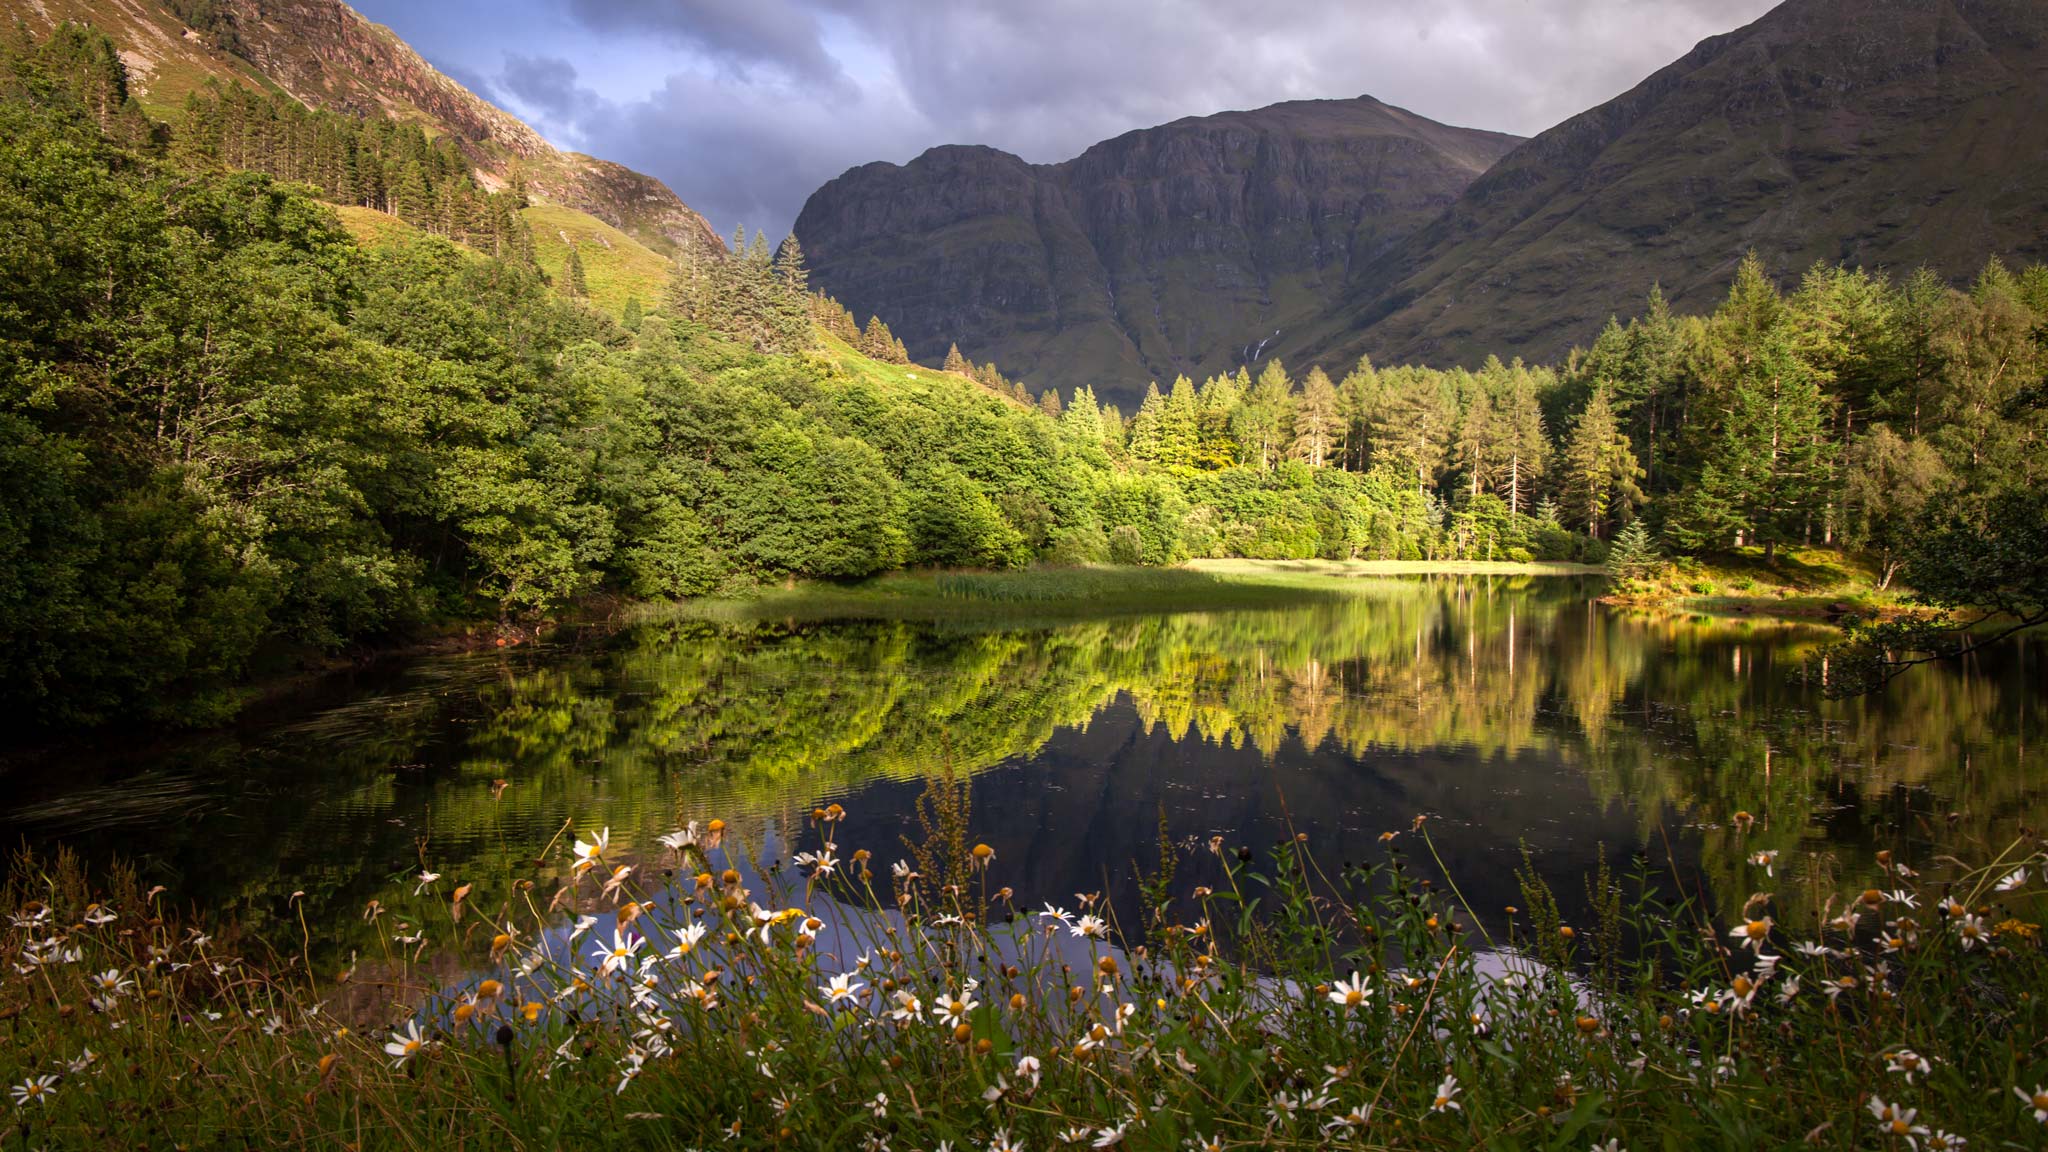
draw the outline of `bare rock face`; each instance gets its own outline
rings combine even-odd
[[[1107,140],[1066,163],[1039,166],[987,147],[936,147],[904,166],[876,162],[849,171],[812,194],[796,224],[817,284],[862,317],[880,314],[919,360],[936,360],[952,344],[1039,388],[1089,386],[1128,409],[1150,381],[1234,370],[1336,299],[1355,267],[1370,263],[1433,218],[1519,139],[1507,135],[1448,127],[1368,98],[1301,102],[1185,120]]]
[[[1469,186],[1445,214],[1376,260],[1355,265],[1348,290],[1321,321],[1296,333],[1283,351],[1340,364],[1366,352],[1379,359],[1472,363],[1490,352],[1548,361],[1592,339],[1609,315],[1635,313],[1654,282],[1681,308],[1711,309],[1746,251],[1753,249],[1786,278],[1821,260],[1907,273],[1924,264],[1953,279],[1970,277],[1989,257],[2048,258],[2048,5],[2038,0],[1790,0],[1744,29],[1708,40],[1631,91],[1534,137]]]

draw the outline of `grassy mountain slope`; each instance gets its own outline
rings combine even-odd
[[[488,186],[523,178],[535,199],[580,209],[659,251],[723,252],[723,244],[706,222],[658,181],[607,161],[557,150],[527,126],[432,67],[389,29],[372,23],[339,0],[221,0],[208,29],[193,29],[161,0],[0,0],[0,19],[22,22],[37,35],[66,20],[98,26],[123,50],[141,105],[155,116],[176,122],[186,95],[210,78],[288,92],[308,105],[343,112],[419,122],[432,135],[457,138]]]
[[[1473,361],[1492,351],[1549,360],[1590,339],[1610,314],[1635,311],[1654,281],[1678,306],[1709,307],[1746,251],[1756,249],[1773,268],[1800,269],[1817,260],[1907,271],[1924,263],[1952,277],[1968,277],[1992,254],[2037,258],[2048,252],[2041,207],[2048,199],[2048,10],[2039,0],[1790,0],[1748,27],[1709,40],[1624,95],[1539,134],[1470,185],[1443,216],[1355,275],[1344,297],[1316,327],[1285,343],[1285,351],[1343,364],[1365,351],[1382,360]]]
[[[951,344],[1037,387],[1090,385],[1129,408],[1150,380],[1227,371],[1255,355],[1261,342],[1318,313],[1340,291],[1353,267],[1371,261],[1435,215],[1518,138],[1444,126],[1368,98],[1298,102],[1179,121],[1104,141],[1062,165],[1035,165],[987,147],[936,147],[905,166],[877,163],[854,169],[814,192],[795,226],[819,284],[861,317],[880,314],[918,359],[937,360]]]
[[[673,266],[670,260],[593,215],[563,206],[550,204],[530,206],[521,213],[532,230],[536,260],[558,289],[566,287],[568,259],[572,244],[583,264],[589,302],[616,318],[621,317],[628,299],[637,298],[645,310],[659,307]]]

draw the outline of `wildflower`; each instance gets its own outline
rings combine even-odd
[[[1072,915],[1064,909],[1058,908],[1048,902],[1039,914],[1042,917],[1056,920],[1064,924],[1070,924],[1072,920]]]
[[[79,1057],[68,1062],[67,1067],[68,1072],[75,1075],[83,1072],[98,1060],[98,1056],[88,1047],[84,1049]]]
[[[1591,1146],[1591,1152],[1626,1152],[1621,1146],[1618,1138],[1611,1137],[1603,1143],[1596,1143]]]
[[[1925,1127],[1914,1123],[1917,1113],[1916,1109],[1905,1108],[1896,1104],[1887,1104],[1879,1098],[1873,1095],[1867,1103],[1867,1107],[1877,1121],[1881,1131],[1888,1135],[1903,1138],[1912,1144],[1915,1137],[1928,1135],[1929,1130]]]
[[[657,838],[659,843],[678,853],[696,845],[699,834],[697,822],[693,821],[684,828],[664,835]]]
[[[1342,1114],[1335,1116],[1324,1125],[1324,1132],[1329,1133],[1339,1131],[1348,1133],[1355,1129],[1364,1127],[1369,1123],[1372,1111],[1372,1105],[1359,1105]]]
[[[1213,1136],[1195,1136],[1187,1138],[1183,1143],[1183,1148],[1190,1152],[1223,1152],[1225,1146],[1220,1137]]]
[[[1932,1061],[1909,1049],[1903,1049],[1888,1056],[1887,1071],[1901,1073],[1909,1084],[1913,1082],[1915,1077],[1931,1070]]]
[[[833,854],[829,846],[815,854],[810,852],[800,853],[792,858],[792,862],[798,866],[813,869],[813,876],[829,876],[835,871],[840,862]]]
[[[918,997],[906,990],[899,989],[892,993],[897,1006],[887,1013],[890,1018],[900,1023],[915,1021],[923,1012],[923,1006]]]
[[[1071,935],[1076,937],[1099,938],[1106,938],[1107,934],[1106,923],[1100,918],[1092,914],[1082,916],[1070,930]]]
[[[2033,1109],[2034,1119],[2039,1123],[2048,1124],[2048,1089],[2037,1084],[2031,1095],[2016,1086],[2012,1090],[2029,1107]]]
[[[1096,1149],[1103,1149],[1113,1147],[1121,1143],[1128,1126],[1128,1122],[1111,1127],[1103,1127],[1098,1129],[1091,1146]]]
[[[1959,1152],[1967,1146],[1967,1139],[1941,1130],[1935,1130],[1925,1138],[1924,1147],[1928,1152]]]
[[[995,855],[993,848],[985,843],[977,843],[972,850],[972,854],[974,861],[977,865],[985,868],[991,864]]]
[[[622,1094],[630,1083],[643,1071],[646,1058],[640,1051],[628,1049],[620,1063],[621,1077],[614,1094]]]
[[[579,877],[604,862],[604,854],[609,848],[609,831],[608,826],[600,831],[592,841],[587,842],[579,838],[573,842],[573,851],[577,858],[572,870],[574,874]]]
[[[440,879],[442,874],[429,871],[423,871],[418,874],[418,883],[415,889],[415,896],[421,895],[426,888]]]
[[[1966,914],[1954,923],[1961,947],[1966,951],[1971,950],[1976,946],[1989,940],[1989,933],[1985,927],[1982,918],[1973,914]]]
[[[1009,1094],[1009,1082],[999,1073],[996,1077],[994,1083],[982,1092],[982,1097],[988,1104],[992,1108]]]
[[[599,976],[606,976],[628,964],[644,943],[644,938],[637,935],[628,936],[615,929],[612,945],[608,948],[601,946],[593,950],[592,957],[599,960]]]
[[[393,1058],[392,1064],[393,1068],[400,1068],[424,1047],[425,1041],[420,1032],[417,1020],[408,1020],[403,1031],[395,1030],[391,1033],[391,1040],[384,1045],[384,1052]]]
[[[1766,872],[1767,876],[1774,876],[1774,867],[1775,861],[1779,854],[1778,850],[1762,850],[1750,855],[1749,862],[1753,865],[1763,867]]]
[[[114,921],[119,918],[116,914],[96,903],[91,905],[83,918],[84,923],[94,926],[100,926]]]
[[[92,978],[94,985],[102,992],[110,996],[117,997],[127,994],[133,987],[133,981],[124,977],[118,970],[112,969],[96,974]]]
[[[1781,1005],[1789,1005],[1799,994],[1801,990],[1801,980],[1796,974],[1789,977],[1781,988],[1777,998]]]
[[[10,1090],[16,1105],[26,1107],[29,1103],[46,1104],[49,1097],[55,1093],[59,1080],[53,1075],[40,1075],[27,1078],[21,1084],[12,1086]]]
[[[1086,1144],[1090,1139],[1092,1134],[1089,1128],[1078,1126],[1071,1126],[1060,1131],[1057,1136],[1057,1140],[1063,1144]]]
[[[1024,1152],[1024,1145],[1020,1142],[1013,1142],[1007,1129],[997,1129],[987,1147],[987,1152]]]
[[[1434,1113],[1440,1113],[1450,1110],[1462,1110],[1462,1105],[1455,1099],[1461,1088],[1453,1075],[1447,1075],[1438,1087],[1430,1110]]]
[[[980,1004],[969,994],[963,992],[960,996],[943,998],[936,1007],[936,1011],[942,1022],[949,1026],[957,1027],[967,1023],[967,1017]]]
[[[1729,938],[1754,951],[1760,951],[1767,942],[1773,923],[1769,916],[1758,920],[1748,920],[1729,932]]]
[[[831,978],[827,985],[819,986],[819,992],[834,1006],[854,1001],[865,985],[852,983],[852,973],[844,973]]]
[[[1995,890],[1999,892],[2009,892],[2014,891],[2023,886],[2027,880],[2027,869],[2023,867],[2015,870],[1998,881],[1995,886]]]
[[[598,923],[598,918],[590,915],[579,915],[576,919],[569,937],[569,941],[572,945],[575,940]]]
[[[601,895],[610,898],[614,898],[622,894],[624,884],[634,870],[632,866],[622,865],[613,869],[612,873],[601,888]]]
[[[1909,909],[1917,908],[1917,896],[1909,890],[1903,889],[1896,889],[1884,895],[1889,901],[1900,904]]]
[[[676,943],[667,954],[667,958],[678,962],[693,951],[706,935],[707,930],[701,922],[692,922],[689,926],[677,932]]]
[[[1352,1009],[1362,1006],[1369,1000],[1371,993],[1367,986],[1368,980],[1360,973],[1355,970],[1348,983],[1340,980],[1328,994],[1328,1000],[1342,1007],[1348,1012]]]
[[[1020,1082],[1028,1080],[1034,1090],[1040,1082],[1041,1072],[1041,1063],[1035,1056],[1026,1055],[1019,1058],[1015,1067],[1015,1075]]]
[[[885,1093],[877,1093],[869,1105],[874,1116],[878,1119],[886,1118],[887,1112],[888,1098]]]

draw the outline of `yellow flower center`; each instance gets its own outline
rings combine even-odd
[[[2040,1109],[2048,1109],[2048,1092],[2037,1092],[2031,1098],[2033,1107]]]
[[[1364,1001],[1364,996],[1361,990],[1356,989],[1348,990],[1345,996],[1345,1001],[1347,1006],[1356,1006]]]
[[[422,1046],[422,1042],[418,1040],[407,1040],[404,1044],[403,1049],[406,1056],[412,1055]]]

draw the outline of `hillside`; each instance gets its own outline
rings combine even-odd
[[[176,122],[186,96],[209,79],[287,92],[313,108],[420,123],[431,135],[456,138],[486,184],[498,187],[521,178],[534,198],[579,209],[665,253],[684,247],[708,253],[723,251],[723,244],[704,220],[659,181],[607,161],[557,150],[521,121],[486,102],[434,68],[387,28],[369,22],[340,0],[221,0],[204,8],[206,29],[190,28],[171,4],[152,0],[0,0],[0,20],[21,22],[38,36],[65,19],[99,27],[120,47],[139,103],[154,116]]]
[[[1129,410],[1150,380],[1227,371],[1334,300],[1356,268],[1369,264],[1435,216],[1518,138],[1450,127],[1364,97],[1352,100],[1304,101],[1181,121],[1116,137],[1063,164],[1037,165],[986,147],[936,147],[904,166],[877,162],[851,170],[813,193],[796,224],[817,284],[862,317],[881,315],[917,359],[937,361],[955,343],[973,360],[990,360],[1035,387],[1089,385]]]
[[[1952,279],[1972,276],[1990,254],[2037,258],[2048,251],[2041,224],[2048,180],[2048,7],[2035,0],[1790,0],[1748,27],[1704,42],[1627,93],[1536,136],[1471,184],[1444,215],[1380,258],[1355,269],[1345,296],[1313,330],[1283,342],[1283,353],[1345,364],[1367,351],[1377,359],[1473,363],[1489,352],[1549,360],[1592,338],[1609,315],[1633,313],[1654,281],[1683,310],[1705,310],[1725,288],[1744,251],[1755,249],[1772,268],[1794,272],[1820,260],[1905,272],[1925,263]]]

